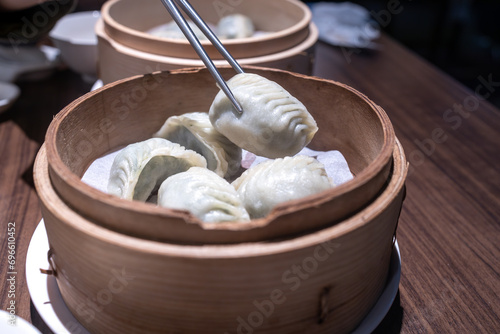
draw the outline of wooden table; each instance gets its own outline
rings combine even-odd
[[[477,89],[471,91],[386,36],[380,40],[381,50],[370,52],[343,49],[319,43],[314,74],[348,84],[362,92],[386,110],[405,149],[410,165],[410,173],[407,180],[407,196],[399,222],[398,237],[402,260],[402,274],[399,292],[390,311],[375,333],[495,333],[500,331],[500,151],[500,111],[488,103],[488,93],[500,88],[500,73],[478,73]],[[61,108],[90,89],[92,85],[82,81],[79,76],[66,70],[41,81],[21,84],[22,96],[12,109],[0,116],[0,185],[1,257],[0,272],[2,279],[1,306],[4,311],[10,303],[7,286],[8,222],[15,222],[16,256],[16,315],[33,322],[44,333],[50,333],[31,304],[24,273],[24,265],[30,238],[41,217],[40,209],[32,178],[32,164],[50,120]]]

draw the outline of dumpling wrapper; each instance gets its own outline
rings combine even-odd
[[[152,136],[157,137],[164,138],[179,144],[204,156],[207,161],[207,168],[213,171],[219,176],[229,178],[234,175],[240,170],[242,154],[242,150],[214,128],[209,119],[208,113],[201,112],[185,113],[179,116],[173,116],[169,117],[160,130]]]
[[[153,28],[148,31],[148,33],[154,36],[162,38],[182,39],[187,40],[184,34],[175,21],[170,21],[170,22]],[[186,20],[189,26],[195,35],[199,40],[207,40],[206,36],[194,22],[190,20]]]
[[[245,15],[239,14],[232,14],[225,16],[219,20],[217,27],[217,34],[219,38],[232,39],[249,37],[253,36],[255,30],[254,25],[251,19]]]
[[[158,205],[168,208],[188,211],[201,220],[210,223],[241,221],[248,221],[250,218],[241,201],[236,191],[230,183],[213,172],[205,168],[195,167],[191,167],[188,171],[176,174],[168,178],[162,183],[158,192]]]
[[[192,150],[188,150],[176,143],[174,143],[162,138],[154,138],[129,145],[116,155],[110,171],[110,176],[107,189],[109,193],[125,199],[133,200],[137,200],[145,202],[158,188],[163,181],[168,177],[177,173],[185,171],[194,166],[197,166],[206,168],[206,162],[205,158]]]
[[[238,146],[257,155],[272,158],[276,158],[295,155],[311,141],[318,128],[314,119],[303,104],[277,83],[255,74],[247,73],[242,73],[234,76],[227,83],[235,97],[242,107],[243,113],[239,114],[222,91],[217,94],[210,108],[209,116],[214,128]]]
[[[263,162],[247,170],[239,177],[232,184],[237,191],[252,219],[264,217],[278,204],[288,201],[302,198],[331,188],[333,184],[327,174],[322,163],[311,157],[298,155],[293,157],[287,157]]]

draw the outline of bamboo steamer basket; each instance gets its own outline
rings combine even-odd
[[[205,21],[216,26],[218,21],[226,15],[239,13],[248,16],[252,21],[257,31],[262,31],[267,33],[251,37],[234,39],[222,39],[224,46],[235,58],[252,58],[277,53],[291,48],[299,44],[307,38],[312,15],[307,5],[298,0],[242,0],[226,2],[218,1],[192,0],[191,4]],[[150,29],[172,21],[172,19],[161,2],[156,0],[144,0],[139,2],[135,0],[110,0],[105,3],[102,8],[103,29],[110,38],[123,45],[144,52],[168,57],[198,59],[198,56],[187,40],[162,37],[158,37],[148,33]],[[221,55],[209,41],[202,41],[202,45],[211,59],[224,59]]]
[[[95,30],[98,41],[98,75],[104,84],[137,75],[149,73],[155,71],[163,71],[180,69],[190,67],[204,67],[203,62],[197,58],[176,57],[161,55],[136,49],[132,46],[122,44],[108,35],[104,27],[104,23],[101,18],[96,25]],[[308,27],[308,36],[296,45],[284,50],[260,56],[252,57],[245,55],[238,57],[238,63],[243,66],[257,66],[275,68],[305,74],[311,74],[315,55],[315,47],[319,34],[317,27],[311,22]],[[227,64],[226,60],[213,60],[214,64],[219,67]],[[252,50],[249,45],[244,50]]]
[[[323,192],[279,205],[266,217],[239,224],[228,223],[206,224],[186,212],[159,207],[149,203],[131,202],[102,192],[84,183],[80,179],[89,165],[96,159],[123,146],[150,138],[161,126],[169,116],[195,111],[207,111],[218,90],[208,69],[189,69],[138,76],[109,84],[98,90],[88,93],[70,104],[53,118],[46,135],[47,157],[53,187],[67,204],[83,216],[101,225],[129,235],[150,239],[195,244],[221,244],[268,240],[311,231],[333,224],[360,210],[375,198],[387,181],[391,165],[395,139],[394,130],[385,112],[366,97],[350,87],[336,82],[273,69],[247,67],[244,71],[256,73],[277,82],[305,104],[319,126],[319,130],[308,147],[321,151],[336,149],[343,153],[355,177],[350,181]],[[226,79],[235,74],[231,68],[221,68],[221,73]]]
[[[187,245],[159,242],[133,237],[110,230],[84,218],[67,205],[52,186],[45,146],[40,151],[35,162],[34,175],[50,246],[49,257],[62,296],[67,306],[81,324],[94,333],[252,333],[346,333],[352,331],[372,307],[384,287],[397,223],[403,200],[407,166],[402,146],[396,141],[393,151],[393,167],[386,186],[377,198],[360,212],[337,224],[309,234],[277,241],[231,245]]]

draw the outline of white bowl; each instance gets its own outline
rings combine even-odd
[[[84,79],[93,80],[97,77],[97,37],[94,28],[100,16],[100,11],[88,11],[86,12],[77,12],[69,14],[60,19],[49,34],[56,47],[61,51],[61,58],[66,63],[69,68],[78,73],[82,74]]]
[[[20,94],[20,90],[19,87],[13,84],[4,82],[0,82],[0,113],[4,112],[5,111],[16,101]]]

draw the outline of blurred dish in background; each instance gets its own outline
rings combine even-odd
[[[15,85],[10,83],[0,82],[0,113],[1,113],[9,109],[15,101],[16,101],[20,94],[20,89]]]
[[[59,0],[41,1],[30,0],[16,1],[0,1],[0,81],[9,82],[20,80],[38,80],[44,78],[54,70],[59,63],[58,50],[47,46],[40,46],[41,42],[59,19],[75,8],[76,0],[67,1]]]
[[[76,0],[58,0],[40,1],[36,0],[10,1],[4,1],[0,0],[0,45],[16,48],[28,45],[35,45],[41,38],[45,37],[59,19],[74,9],[77,2]]]
[[[44,78],[52,72],[60,63],[59,54],[59,50],[53,47],[43,45],[39,47],[34,45],[29,45],[16,48],[9,46],[0,45],[0,81],[7,82],[13,82],[19,80],[38,80]]]
[[[380,36],[380,30],[378,24],[371,19],[369,11],[363,7],[353,3],[347,2],[337,3],[322,2],[311,5],[313,18],[312,19],[319,29],[319,39],[324,42],[338,46],[347,47],[376,49],[378,45],[373,41]]]
[[[100,17],[100,11],[89,11],[85,12],[78,12],[69,14],[60,19],[51,31],[49,35],[55,46],[60,50],[62,61],[72,70],[82,75],[83,79],[89,82],[94,82],[97,78],[97,37],[94,29],[96,24]]]

